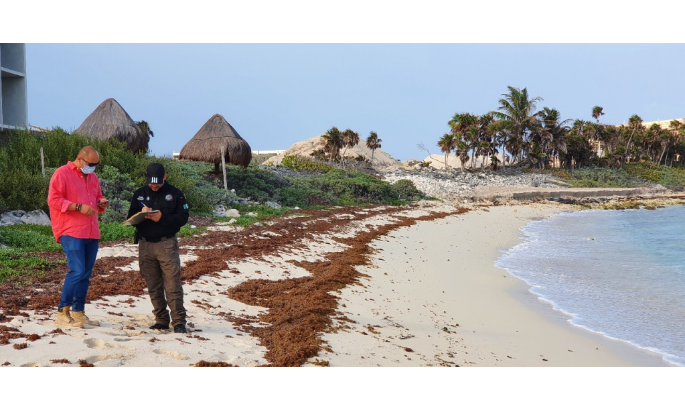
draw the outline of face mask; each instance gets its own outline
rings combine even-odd
[[[95,166],[87,166],[87,165],[80,169],[83,174],[90,174],[94,172],[96,168]]]

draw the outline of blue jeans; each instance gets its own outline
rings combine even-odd
[[[99,239],[80,239],[65,235],[62,235],[60,240],[67,259],[67,265],[69,270],[65,278],[60,301],[58,308],[66,306],[71,306],[73,311],[84,311],[87,293],[90,283],[90,279],[97,254],[99,245]]]

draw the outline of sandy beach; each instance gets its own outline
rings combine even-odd
[[[204,237],[180,239],[185,280],[184,289],[190,333],[185,335],[149,330],[153,320],[148,295],[139,291],[93,298],[87,307],[89,318],[100,321],[101,326],[82,329],[56,329],[52,309],[21,310],[22,314],[0,324],[9,343],[0,346],[0,363],[4,367],[125,367],[254,366],[407,367],[571,367],[668,366],[662,357],[570,325],[567,317],[536,298],[524,283],[494,265],[501,252],[519,242],[520,228],[532,221],[571,209],[558,205],[537,204],[459,209],[435,202],[412,207],[376,207],[368,210],[351,208],[308,216],[292,215],[288,230],[279,224],[242,231],[229,225],[212,225]],[[303,282],[305,302],[316,288],[334,308],[321,317],[302,313],[326,309],[288,306],[286,317],[276,306],[291,302],[248,303],[246,286],[288,285],[288,290],[271,291],[298,301],[298,284]],[[95,268],[104,266],[109,272],[96,272],[91,289],[103,289],[96,275],[102,280],[116,273],[138,281],[136,246],[122,243],[101,247]],[[319,282],[305,282],[336,266],[349,269],[350,281],[332,292]],[[251,246],[226,243],[219,243],[222,237],[240,242],[239,232],[260,245]],[[320,345],[315,351],[297,346],[303,342]],[[296,336],[310,328],[323,330],[312,335]],[[215,268],[208,267],[211,255],[218,259]],[[306,231],[306,235],[286,236],[296,231]]]

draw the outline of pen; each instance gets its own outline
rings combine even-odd
[[[147,207],[142,201],[140,202],[143,207]]]

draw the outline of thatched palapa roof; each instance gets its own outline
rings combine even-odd
[[[221,155],[225,151],[225,162],[229,164],[240,165],[244,167],[248,166],[252,158],[252,154],[251,147],[225,119],[221,114],[215,114],[203,125],[191,140],[186,143],[179,153],[179,158],[188,160],[201,161],[217,164],[222,162]]]
[[[74,132],[79,134],[93,137],[102,140],[108,140],[112,138],[125,142],[128,149],[134,152],[143,151],[148,151],[149,135],[144,134],[128,114],[114,98],[108,98],[99,105],[84,121]]]

